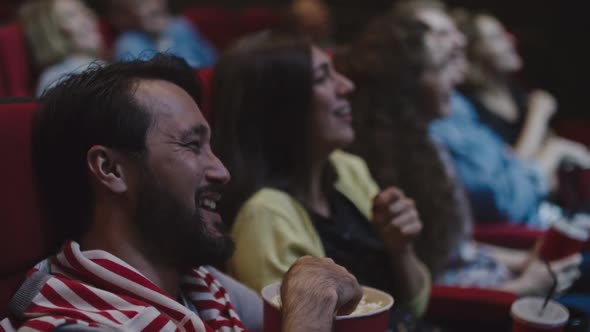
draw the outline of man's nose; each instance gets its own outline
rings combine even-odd
[[[229,172],[220,160],[211,152],[211,165],[207,168],[206,174],[207,180],[213,183],[222,184],[227,184],[230,180],[231,177]]]

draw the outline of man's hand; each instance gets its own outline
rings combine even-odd
[[[333,319],[337,312],[341,314],[347,314],[353,311],[362,297],[362,290],[356,278],[344,268],[336,264],[330,259],[305,256],[295,262],[284,277],[281,289],[283,324],[283,331],[331,331]]]
[[[422,229],[422,225],[413,200],[405,197],[402,191],[394,187],[390,187],[377,195],[373,201],[373,223],[378,231],[386,247],[392,254],[405,252],[412,242],[418,236]]]

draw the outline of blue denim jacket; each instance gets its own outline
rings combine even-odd
[[[452,113],[447,117],[434,121],[430,127],[430,133],[433,139],[440,143],[448,149],[459,177],[462,181],[469,197],[476,220],[486,222],[536,223],[539,204],[548,193],[548,183],[540,168],[535,164],[521,159],[489,128],[479,121],[477,114],[473,106],[464,96],[456,92],[452,96]]]
[[[124,61],[137,58],[144,59],[148,59],[158,52],[166,52],[184,58],[193,68],[208,67],[214,65],[217,55],[215,49],[183,18],[176,17],[171,20],[167,28],[159,38],[155,39],[145,33],[137,31],[130,31],[122,33],[117,39],[114,46],[114,55],[115,59]]]

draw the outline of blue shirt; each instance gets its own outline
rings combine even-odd
[[[548,183],[540,168],[535,164],[521,159],[489,128],[480,122],[474,107],[464,96],[456,92],[452,96],[451,115],[433,122],[430,127],[430,133],[433,139],[440,143],[448,149],[451,156],[458,175],[466,189],[476,220],[483,221],[526,223],[533,224],[537,222],[537,213],[539,204],[548,193]]]
[[[123,32],[117,39],[114,46],[114,55],[117,60],[130,60],[138,58],[146,60],[152,57],[158,52],[166,52],[184,58],[192,68],[209,67],[215,64],[217,55],[215,50],[208,41],[201,37],[189,22],[182,18],[172,18],[168,26],[165,30],[158,38],[154,38],[147,34],[139,31],[133,31]]]

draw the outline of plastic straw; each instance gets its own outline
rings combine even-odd
[[[552,270],[548,261],[544,261],[549,272],[552,278],[553,282],[549,290],[549,291],[545,297],[543,304],[539,312],[539,316],[543,316],[542,315],[545,309],[548,304],[549,300],[553,297],[557,287],[557,278],[556,274]]]

